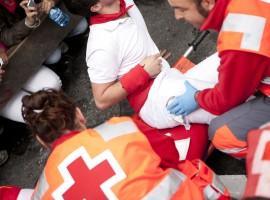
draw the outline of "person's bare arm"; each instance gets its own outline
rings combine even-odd
[[[118,82],[114,82],[102,84],[92,83],[92,89],[94,97],[95,103],[98,109],[104,110],[116,104],[127,97],[127,93],[118,80]]]
[[[137,89],[143,85],[139,85],[140,80],[144,75],[144,80],[150,77],[150,78],[155,76],[160,73],[161,69],[161,62],[160,55],[158,54],[156,55],[150,56],[144,59],[140,64],[140,66],[135,67],[133,71],[133,69],[121,80],[108,83],[100,84],[96,83],[92,83],[92,89],[96,105],[99,109],[104,110],[118,103],[122,100],[126,98],[128,94],[132,93],[132,91]],[[127,82],[123,80],[126,79],[131,79],[129,78],[134,78],[134,87],[138,87],[136,88],[129,88],[131,87],[125,83]],[[133,77],[134,71],[137,77]],[[136,72],[140,71],[141,74],[136,73]],[[138,85],[135,85],[137,81]]]

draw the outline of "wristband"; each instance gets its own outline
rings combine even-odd
[[[34,25],[30,25],[28,24],[26,18],[25,21],[25,25],[29,28],[33,29],[39,27],[41,23],[41,20],[39,19],[37,19]]]
[[[127,73],[120,78],[120,83],[121,83],[123,88],[125,89],[128,94],[129,95],[144,87],[148,82],[151,78],[147,72],[146,72],[142,66],[138,64],[137,66],[136,66]]]

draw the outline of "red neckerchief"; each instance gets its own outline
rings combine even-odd
[[[53,149],[67,140],[76,135],[81,132],[79,131],[71,131],[71,132],[63,134],[60,138],[56,139],[51,145],[52,150]]]
[[[112,14],[101,14],[95,15],[89,18],[89,23],[90,25],[97,24],[105,23],[111,21],[118,19],[126,14],[127,12],[133,5],[131,5],[127,7],[126,6],[125,0],[120,0],[120,11],[118,13]]]
[[[13,14],[15,14],[15,11],[17,7],[17,3],[16,0],[0,0],[0,5],[1,5],[9,12]]]
[[[216,3],[214,7],[208,16],[203,24],[200,28],[201,31],[208,30],[214,30],[219,32],[222,26],[224,18],[225,18],[225,12],[229,3],[232,0],[216,0]]]

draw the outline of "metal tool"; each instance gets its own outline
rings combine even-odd
[[[192,42],[188,44],[189,46],[189,47],[181,57],[175,64],[174,67],[183,73],[184,73],[194,66],[195,64],[192,62],[187,58],[192,52],[197,50],[197,48],[205,38],[210,32],[209,31],[205,31],[200,33],[199,33]]]

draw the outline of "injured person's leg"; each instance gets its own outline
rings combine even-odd
[[[218,74],[217,70],[220,61],[217,52],[188,71],[184,74],[177,70],[173,68],[165,69],[157,76],[150,90],[146,101],[139,113],[140,117],[149,125],[155,128],[162,129],[175,127],[179,125],[184,125],[189,126],[190,123],[196,123],[209,124],[212,119],[216,116],[202,109],[197,110],[185,117],[181,116],[176,116],[169,113],[167,107],[173,97],[181,95],[185,92],[185,87],[184,82],[187,81],[194,87],[199,90],[202,90],[208,88],[213,88],[218,80]]]

